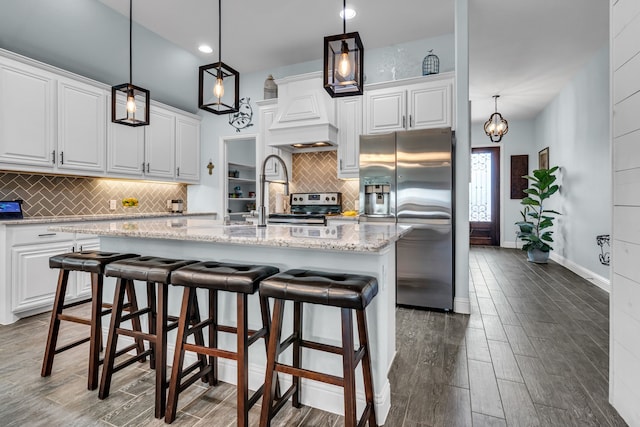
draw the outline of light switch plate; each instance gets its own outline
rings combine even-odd
[[[116,210],[117,207],[116,200],[109,200],[109,209],[112,210]]]

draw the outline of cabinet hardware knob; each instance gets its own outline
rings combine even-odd
[[[342,172],[343,168],[343,161],[344,160],[340,159],[340,164],[339,162],[340,168],[339,168]]]
[[[60,164],[63,165],[64,163],[64,153],[62,150],[60,153]]]
[[[55,164],[56,162],[56,152],[54,149],[51,154],[52,156],[52,163]]]
[[[413,127],[412,116],[413,115],[409,115],[409,126],[410,128]]]
[[[145,162],[142,162],[142,171],[144,174],[145,170]]]
[[[41,233],[43,234],[38,234],[38,237],[46,237],[55,236],[58,234],[56,233]]]
[[[151,172],[150,171],[150,164],[151,163],[147,162],[147,173]]]
[[[405,128],[406,126],[406,116],[403,115],[402,120],[402,127]]]
[[[180,176],[180,169],[181,168],[177,167],[177,176]]]

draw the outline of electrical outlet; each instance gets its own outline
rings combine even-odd
[[[115,200],[109,200],[109,209],[112,210],[116,210],[117,206],[117,201]]]
[[[172,200],[167,200],[167,209],[170,210],[172,209]]]

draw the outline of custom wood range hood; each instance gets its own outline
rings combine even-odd
[[[329,96],[323,88],[322,72],[315,72],[283,78],[276,80],[278,87],[278,105],[276,117],[269,130],[267,144],[289,151],[324,151],[337,149],[337,123],[335,101]]]

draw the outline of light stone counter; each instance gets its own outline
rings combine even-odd
[[[251,225],[224,225],[222,221],[196,218],[171,218],[167,219],[138,221],[134,220],[87,222],[70,225],[58,225],[48,228],[52,231],[71,232],[103,236],[109,236],[223,243],[238,245],[253,245],[263,246],[362,252],[377,252],[387,247],[409,231],[410,227],[401,225],[366,223],[340,224],[324,226],[304,226],[270,225],[264,229]]]
[[[52,231],[76,233],[78,239],[82,235],[100,235],[100,249],[108,251],[131,252],[143,255],[188,259],[271,265],[283,271],[294,268],[310,269],[372,275],[378,279],[378,294],[367,308],[369,335],[371,349],[375,407],[379,424],[383,424],[390,409],[391,395],[388,373],[395,354],[395,242],[409,231],[411,227],[376,223],[344,223],[326,226],[272,225],[262,229],[252,225],[225,225],[220,221],[195,218],[172,218],[157,220],[88,222],[69,225],[59,224],[48,229]],[[341,346],[339,309],[320,305],[305,304],[303,331],[305,339]],[[335,386],[311,381],[302,381],[301,400],[303,404],[339,414],[343,412],[343,390]],[[338,376],[342,376],[342,362],[334,355],[304,349],[303,354],[303,366]],[[263,344],[250,347],[249,388],[256,390],[263,382],[266,359]],[[223,292],[218,297],[218,314],[220,324],[235,325],[235,295]],[[257,294],[249,297],[249,329],[258,329],[262,326]],[[218,362],[220,380],[235,384],[235,364],[221,358]],[[171,315],[179,311],[182,289],[177,286],[170,286],[168,302]],[[363,411],[364,394],[360,368],[357,372],[358,410]],[[222,348],[235,349],[235,337],[229,334],[220,334],[219,344]],[[293,311],[289,303],[285,309],[285,331],[290,331]],[[105,295],[113,295],[113,278],[105,278]],[[140,305],[144,303],[144,284],[136,282]],[[169,333],[169,360],[172,361],[175,333]],[[291,363],[290,350],[281,356],[284,363]],[[283,376],[284,389],[290,384],[290,377]],[[187,353],[187,362],[195,360],[192,353]]]
[[[26,217],[22,219],[4,220],[0,220],[0,225],[21,225],[40,224],[59,223],[76,222],[113,220],[134,219],[157,218],[169,217],[176,218],[200,216],[205,216],[214,218],[218,215],[212,212],[204,213],[190,213],[186,212],[182,213],[158,212],[141,213],[132,208],[131,212],[116,214],[80,215],[57,216],[49,217]]]

